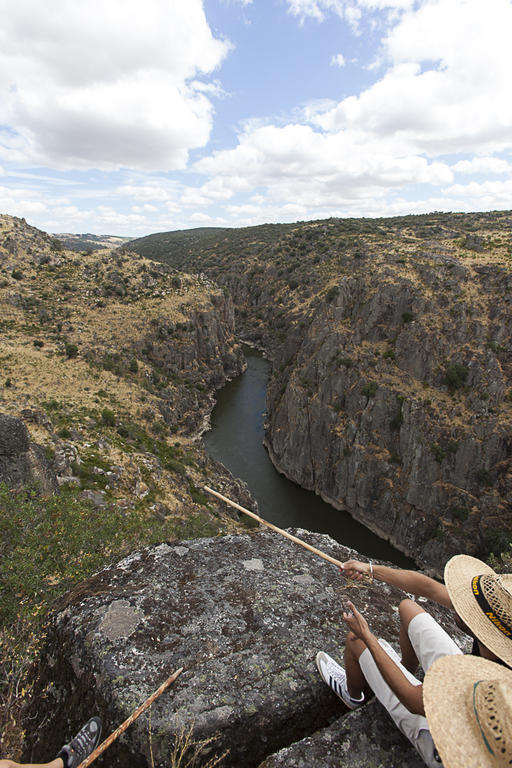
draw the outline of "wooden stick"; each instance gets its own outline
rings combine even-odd
[[[339,568],[343,568],[343,563],[298,538],[273,524],[266,521],[256,514],[233,501],[205,485],[204,490],[223,501],[229,505],[249,516],[264,525],[279,533],[285,537],[298,544]]]
[[[183,667],[176,671],[136,710],[106,739],[77,767],[80,768],[86,768],[116,740],[143,712],[150,707],[153,702],[176,680],[183,670]]]

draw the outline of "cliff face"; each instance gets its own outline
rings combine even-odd
[[[50,495],[58,490],[57,480],[41,447],[31,442],[25,424],[19,419],[0,413],[0,482],[5,483],[10,490],[18,490],[28,485],[37,487],[43,495]]]
[[[231,291],[242,336],[264,347],[274,363],[268,394],[266,445],[277,468],[299,484],[318,493],[335,506],[345,510],[426,566],[439,571],[449,555],[463,550],[484,556],[505,551],[512,540],[512,488],[511,469],[512,423],[512,351],[510,340],[512,320],[511,219],[508,213],[440,214],[384,220],[335,221],[241,230],[230,241],[226,233],[206,236],[201,248],[197,241],[187,250],[182,233],[179,248],[168,234],[165,244],[154,235],[133,247],[181,268],[203,270]]]
[[[336,297],[318,310],[309,326],[290,340],[286,353],[289,364],[274,376],[269,391],[266,442],[275,466],[302,486],[316,491],[333,505],[347,509],[356,518],[425,565],[440,570],[447,557],[456,551],[482,552],[482,546],[495,546],[494,538],[511,529],[510,484],[512,438],[510,408],[505,398],[510,362],[508,336],[512,319],[510,290],[512,277],[498,268],[485,273],[440,258],[429,264],[412,264],[405,276],[401,265],[384,264],[367,271],[363,267],[338,281]]]

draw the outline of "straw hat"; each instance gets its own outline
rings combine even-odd
[[[438,658],[426,673],[423,685],[423,698],[426,716],[432,736],[445,768],[503,768],[512,764],[512,671],[484,658],[460,655],[451,655]]]
[[[492,568],[476,558],[466,555],[458,555],[451,558],[445,566],[444,579],[451,601],[457,613],[477,638],[493,653],[512,668],[512,574],[496,574]]]

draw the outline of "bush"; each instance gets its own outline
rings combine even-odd
[[[19,281],[19,280],[23,279],[23,273],[21,270],[17,269],[14,269],[11,274],[12,278]]]
[[[165,469],[174,472],[174,473],[182,476],[186,475],[187,470],[183,463],[174,458],[170,458],[165,462],[164,467]]]
[[[445,373],[445,384],[452,389],[459,389],[465,386],[469,372],[466,367],[459,363],[454,363],[447,366]]]
[[[373,381],[369,382],[367,382],[363,388],[363,394],[368,398],[372,397],[376,394],[378,387],[377,383]]]
[[[492,476],[490,472],[484,469],[480,469],[475,473],[475,477],[479,485],[488,487],[493,485],[493,480]]]
[[[65,350],[66,356],[70,359],[76,358],[78,355],[78,349],[77,345],[72,343],[66,342],[65,346]]]
[[[111,409],[104,408],[101,415],[102,421],[104,425],[109,426],[115,426],[116,419],[115,414]]]
[[[442,462],[446,456],[446,451],[438,444],[433,444],[431,448],[432,454],[433,454],[435,459],[438,463],[442,463]]]
[[[469,510],[463,507],[455,507],[450,510],[451,515],[455,519],[462,522],[466,521],[469,516]]]
[[[192,500],[196,503],[204,506],[208,506],[209,501],[206,495],[199,489],[195,485],[191,485],[189,490]]]
[[[35,339],[33,343],[34,347],[38,348],[42,348],[44,346],[44,342],[42,340],[36,339]]]
[[[408,323],[410,322],[414,319],[414,315],[411,311],[406,311],[402,313],[402,319],[404,323]]]
[[[325,295],[326,299],[328,302],[332,302],[337,296],[339,294],[339,290],[338,286],[331,286],[333,287],[329,288]]]

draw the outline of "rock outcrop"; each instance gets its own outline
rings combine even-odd
[[[167,766],[173,743],[180,729],[192,728],[194,740],[215,738],[214,752],[229,751],[221,765],[256,768],[266,757],[329,726],[345,709],[319,678],[313,661],[319,648],[340,659],[345,631],[340,620],[341,601],[349,595],[364,612],[375,632],[397,644],[397,606],[403,594],[387,586],[347,583],[332,565],[272,532],[165,544],[135,553],[76,587],[55,605],[42,655],[39,689],[32,712],[29,731],[32,748],[49,755],[94,711],[104,719],[106,732],[113,730],[175,669],[184,668],[176,683],[152,705],[151,726],[144,715],[108,751],[109,768],[145,768],[151,764],[150,749],[156,768]],[[296,535],[341,560],[356,554],[324,535],[299,531]],[[320,753],[328,742],[323,764],[313,760],[308,765],[339,765],[327,760],[336,739],[349,738],[349,729],[340,723],[317,737]],[[387,721],[383,721],[383,749],[397,756],[396,743],[402,756],[393,766],[415,766],[413,749],[405,742],[390,742]],[[369,740],[378,742],[381,734],[369,709],[372,726],[361,725]],[[453,632],[449,614],[438,607],[436,612]],[[302,757],[286,760],[288,767],[306,765]],[[381,750],[380,745],[368,745],[369,752]],[[305,745],[291,750],[303,756]],[[283,765],[277,757],[267,765]]]
[[[31,485],[39,489],[42,494],[47,495],[54,493],[59,489],[56,478],[42,448],[30,441],[26,426],[20,419],[4,414],[0,414],[0,480],[13,490],[18,490],[26,486]]]

